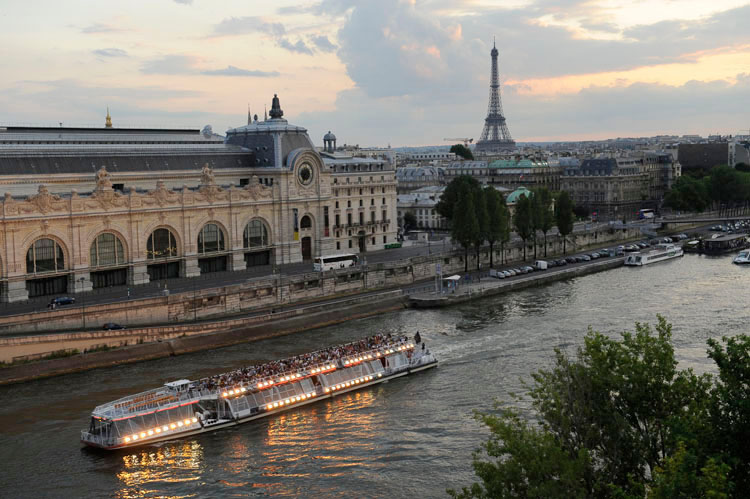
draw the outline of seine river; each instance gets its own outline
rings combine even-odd
[[[507,400],[510,392],[519,392],[532,371],[550,364],[555,346],[572,351],[581,341],[589,326],[612,335],[633,327],[635,321],[655,323],[656,314],[664,314],[673,324],[674,341],[681,364],[703,372],[712,368],[704,353],[706,339],[749,332],[750,314],[745,293],[750,289],[750,268],[731,265],[731,257],[711,258],[688,254],[681,259],[639,268],[621,268],[484,300],[454,308],[432,311],[408,310],[267,341],[0,388],[0,497],[219,497],[252,496],[345,497],[445,497],[445,489],[472,483],[471,454],[488,434],[472,417],[472,410],[492,410],[494,398]],[[441,361],[438,368],[295,410],[285,414],[206,435],[127,452],[105,453],[82,450],[79,444],[79,430],[87,427],[90,411],[98,404],[178,378],[196,378],[258,361],[277,359],[387,330],[420,333]]]

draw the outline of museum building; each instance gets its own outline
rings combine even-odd
[[[202,130],[113,128],[108,112],[104,128],[70,128],[0,127],[0,180],[4,188],[0,237],[0,301],[15,302],[39,296],[73,293],[112,286],[145,284],[152,281],[224,271],[240,271],[257,266],[304,262],[317,256],[338,253],[359,253],[381,249],[395,240],[396,182],[393,168],[386,159],[356,158],[335,153],[335,137],[327,133],[323,151],[317,151],[305,129],[285,121],[278,97],[274,96],[269,120],[249,119],[247,125],[228,130],[225,137],[215,134],[208,125]]]

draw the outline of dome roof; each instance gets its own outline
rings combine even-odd
[[[516,203],[521,195],[523,195],[528,198],[532,195],[531,191],[524,187],[520,187],[509,194],[508,195],[505,202],[510,203]]]
[[[328,133],[324,135],[323,140],[336,140],[336,136],[330,131],[328,131]]]

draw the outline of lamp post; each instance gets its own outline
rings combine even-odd
[[[85,277],[82,277],[77,280],[80,284],[81,295],[82,303],[82,321],[84,331],[86,329],[85,316],[85,298],[84,287]]]

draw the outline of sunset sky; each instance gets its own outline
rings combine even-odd
[[[158,0],[117,2],[9,0],[0,5],[0,124],[103,126],[108,105],[115,126],[200,127],[210,123],[218,134],[247,122],[247,107],[261,116],[277,92],[287,120],[307,128],[316,144],[322,145],[322,135],[331,129],[342,143],[378,146],[445,144],[445,137],[479,137],[486,112],[493,36],[498,44],[503,107],[511,133],[516,141],[578,140],[663,134],[747,134],[750,127],[750,2],[735,0],[335,0],[310,1],[288,0]]]

